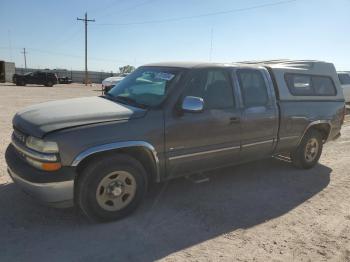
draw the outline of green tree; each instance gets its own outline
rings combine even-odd
[[[135,69],[135,67],[130,65],[124,65],[126,66],[119,67],[119,70],[121,74],[127,74],[133,72]]]

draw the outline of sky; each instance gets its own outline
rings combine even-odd
[[[61,68],[77,70],[84,70],[84,25],[82,21],[77,21],[77,17],[83,18],[86,11],[89,19],[97,20],[88,24],[88,70],[117,72],[119,67],[128,64],[136,67],[147,63],[163,61],[201,61],[224,62],[270,59],[314,59],[333,62],[338,70],[350,70],[350,0],[214,0],[71,0],[50,1],[46,0],[0,0],[0,60],[13,61],[17,67],[24,67],[23,48],[27,49],[27,66],[31,68]]]

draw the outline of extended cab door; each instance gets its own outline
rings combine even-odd
[[[25,80],[27,84],[32,84],[36,82],[36,72],[32,72],[34,73],[31,73],[27,75],[26,76]]]
[[[179,106],[185,96],[191,96],[203,98],[204,102],[204,109],[202,112],[192,113],[175,110],[170,114],[165,116],[165,151],[167,160],[166,162],[168,175],[175,176],[223,166],[231,164],[238,160],[240,148],[240,121],[241,113],[234,95],[234,91],[231,74],[228,69],[216,68],[212,69],[192,69],[189,76],[186,81],[184,90],[179,99]]]
[[[267,70],[263,68],[257,69],[243,68],[245,69],[237,69],[236,72],[237,81],[240,88],[242,107],[242,121],[241,123],[242,133],[241,137],[242,141],[242,146],[241,157],[242,161],[257,159],[271,154],[273,151],[277,136],[278,128],[278,111],[275,94],[270,76]]]

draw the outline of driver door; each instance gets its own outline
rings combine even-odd
[[[230,74],[229,70],[216,68],[210,69],[193,70],[185,85],[184,91],[181,97],[191,96],[203,98],[204,102],[204,111],[197,113],[183,112],[179,114],[172,114],[165,117],[165,147],[167,162],[166,160],[168,175],[172,176],[176,176],[229,165],[238,160],[240,149],[240,121],[241,113],[237,106]]]
[[[27,80],[27,83],[32,84],[38,84],[39,74],[38,72],[34,72],[30,74]]]

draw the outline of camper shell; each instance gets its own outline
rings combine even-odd
[[[328,99],[335,100],[344,101],[343,93],[339,79],[335,68],[333,64],[327,62],[312,60],[268,60],[266,61],[251,61],[241,63],[246,64],[252,66],[262,66],[267,68],[271,74],[275,82],[278,92],[279,99],[282,100],[292,101],[296,99],[296,96],[292,93],[287,84],[286,75],[290,74],[294,74],[302,76],[316,76],[329,77],[333,83],[336,90],[336,94],[328,96],[318,95],[297,95],[297,100],[330,100]]]

